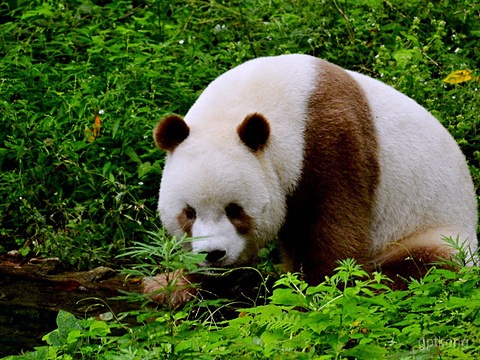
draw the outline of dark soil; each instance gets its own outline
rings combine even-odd
[[[0,257],[0,357],[32,350],[34,346],[47,345],[41,340],[44,335],[57,327],[55,321],[58,311],[63,310],[70,312],[80,317],[89,317],[112,311],[116,314],[120,312],[138,308],[137,304],[110,299],[121,294],[119,291],[136,292],[140,291],[141,283],[139,279],[128,280],[109,267],[99,267],[89,271],[74,271],[67,269],[56,259],[43,259],[35,258],[28,260],[23,259],[15,254],[11,254]]]

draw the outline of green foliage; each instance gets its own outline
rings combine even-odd
[[[148,243],[137,242],[123,254],[118,257],[126,257],[132,259],[135,264],[128,267],[123,271],[127,277],[136,277],[140,279],[153,277],[162,274],[166,274],[166,288],[155,291],[151,294],[127,294],[116,299],[131,301],[140,301],[146,304],[152,301],[147,295],[153,295],[157,292],[168,292],[168,299],[170,299],[178,284],[178,277],[175,271],[180,270],[185,273],[194,274],[204,273],[213,269],[200,268],[196,265],[204,260],[207,254],[202,254],[194,253],[185,249],[184,244],[192,240],[184,237],[178,241],[175,237],[169,238],[162,229],[160,232],[150,232]],[[170,301],[167,305],[169,308],[172,321],[175,317],[172,313],[176,308]],[[186,311],[191,310],[192,302],[184,307]],[[197,284],[189,284],[190,287],[195,287]]]
[[[117,318],[107,321],[95,319],[78,320],[72,315],[62,311],[57,315],[58,328],[44,337],[48,345],[25,355],[9,358],[9,360],[34,359],[113,359],[196,358],[207,359],[230,358],[261,359],[271,358],[280,359],[367,359],[390,358],[414,359],[447,358],[472,358],[479,352],[480,272],[480,267],[463,268],[459,271],[432,269],[423,280],[412,282],[406,291],[393,291],[384,284],[388,281],[383,275],[376,273],[369,277],[352,259],[341,262],[333,275],[317,286],[308,286],[298,274],[286,273],[277,281],[267,304],[239,310],[233,319],[216,322],[212,314],[208,312],[196,319],[191,317],[192,311],[163,308],[133,312],[141,326],[127,327]],[[172,265],[178,256],[172,252]],[[203,306],[200,301],[193,306]]]
[[[154,276],[163,273],[173,272],[178,269],[183,269],[190,273],[202,271],[195,265],[206,259],[206,254],[199,254],[184,250],[184,244],[192,240],[185,237],[178,240],[174,237],[169,239],[163,229],[159,232],[152,232],[148,233],[149,237],[148,243],[137,242],[119,257],[128,257],[134,259],[137,263],[141,263],[135,267],[125,270],[130,276]]]
[[[134,242],[146,240],[145,230],[156,231],[158,226],[155,214],[157,191],[163,163],[163,154],[155,149],[150,134],[155,122],[168,113],[185,113],[205,86],[219,74],[240,63],[258,56],[300,52],[322,57],[347,68],[378,77],[414,98],[437,116],[457,139],[468,158],[476,183],[479,173],[480,148],[476,130],[479,119],[478,80],[453,86],[439,81],[454,70],[469,69],[478,76],[480,24],[478,20],[479,5],[469,0],[428,2],[423,1],[307,1],[300,3],[290,0],[276,2],[256,1],[116,1],[11,1],[0,4],[0,200],[0,252],[16,248],[27,254],[32,251],[61,258],[83,268],[114,261],[115,257]],[[84,129],[93,127],[95,111],[100,111],[101,133],[92,141],[87,140]]]

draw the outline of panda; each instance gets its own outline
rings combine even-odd
[[[221,75],[206,88],[184,118],[174,115],[168,116],[154,128],[154,140],[167,154],[161,181],[158,207],[161,220],[167,231],[179,238],[185,234],[194,239],[187,246],[190,251],[207,254],[200,266],[228,268],[247,266],[255,262],[259,250],[278,235],[285,270],[303,273],[309,284],[316,284],[332,273],[339,259],[353,258],[367,270],[381,269],[385,274],[420,277],[425,266],[441,258],[450,258],[452,250],[441,237],[458,238],[474,251],[477,247],[477,208],[475,191],[466,161],[456,142],[438,120],[413,100],[379,81],[361,74],[343,69],[324,60],[306,55],[292,54],[251,60]],[[151,280],[145,287],[146,293],[161,288],[165,283],[165,277]],[[186,302],[187,297],[178,296],[178,303]]]

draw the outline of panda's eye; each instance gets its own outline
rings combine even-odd
[[[196,212],[194,208],[190,206],[188,206],[184,209],[184,213],[188,220],[194,220],[196,217]]]
[[[242,207],[235,203],[231,203],[225,207],[225,212],[228,218],[233,219],[237,219],[241,216],[243,211]]]

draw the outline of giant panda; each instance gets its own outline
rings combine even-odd
[[[184,233],[195,239],[187,245],[191,251],[207,254],[200,266],[229,268],[252,265],[259,250],[278,235],[285,270],[302,273],[310,284],[316,284],[332,273],[339,259],[352,258],[369,270],[380,269],[387,273],[404,277],[421,276],[422,266],[451,255],[452,250],[441,237],[458,238],[476,251],[477,207],[473,183],[464,157],[455,141],[437,119],[413,100],[379,81],[311,56],[293,54],[254,59],[236,67],[215,79],[203,92],[184,118],[174,115],[168,116],[155,127],[154,136],[156,144],[167,153],[161,181],[158,207],[161,221],[169,233],[180,238]],[[160,276],[145,287],[146,293],[164,286],[165,279]]]

